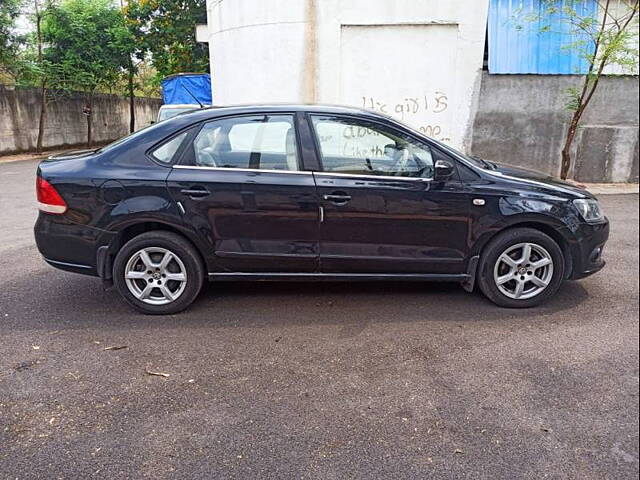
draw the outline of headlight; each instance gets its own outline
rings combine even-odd
[[[573,202],[583,219],[588,222],[598,222],[603,220],[604,216],[602,211],[597,200],[593,199],[575,199]]]

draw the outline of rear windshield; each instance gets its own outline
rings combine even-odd
[[[173,108],[161,109],[159,113],[158,120],[159,121],[165,120],[169,118],[173,117],[181,113],[182,113],[194,110],[194,108],[188,107],[182,108]]]
[[[133,139],[144,133],[146,133],[158,127],[160,125],[157,123],[155,123],[136,131],[117,140],[97,150],[97,153],[100,153],[108,151],[117,146],[125,142]]]

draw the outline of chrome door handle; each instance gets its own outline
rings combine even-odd
[[[210,193],[207,189],[203,188],[193,188],[189,189],[184,189],[180,190],[181,193],[188,196],[198,198],[206,197],[206,196],[210,195]]]
[[[336,203],[345,203],[352,199],[350,195],[342,194],[328,194],[323,196],[323,199],[329,201]]]

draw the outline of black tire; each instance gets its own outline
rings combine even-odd
[[[128,241],[120,250],[116,256],[113,266],[113,277],[114,283],[119,292],[129,304],[142,313],[156,315],[174,314],[185,309],[196,299],[203,285],[205,276],[205,270],[200,257],[198,253],[191,243],[183,237],[174,233],[160,230],[156,230],[139,235]],[[177,257],[186,271],[186,285],[174,301],[161,305],[153,305],[139,299],[132,293],[125,279],[125,269],[129,260],[144,248],[155,248],[168,250]],[[168,287],[170,281],[165,281]],[[143,286],[145,281],[141,280]]]
[[[530,228],[515,228],[504,231],[491,240],[482,253],[478,269],[477,280],[481,290],[491,301],[500,306],[510,308],[527,308],[536,306],[543,303],[556,294],[564,278],[564,256],[562,250],[552,238],[540,231]],[[522,243],[530,243],[541,247],[551,256],[553,271],[547,286],[533,297],[529,298],[512,298],[501,291],[494,277],[494,269],[500,256],[510,248]],[[519,274],[514,276],[527,280],[531,274],[526,273],[521,278]],[[529,288],[533,288],[536,286],[528,282]]]

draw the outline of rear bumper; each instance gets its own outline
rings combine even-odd
[[[606,264],[603,255],[604,248],[609,236],[609,222],[606,218],[604,222],[596,224],[589,224],[585,223],[580,225],[575,233],[576,240],[570,245],[571,253],[573,264],[569,279],[574,280],[584,278],[597,272],[603,269]]]
[[[97,259],[97,252],[100,246],[109,244],[116,234],[92,227],[71,222],[63,216],[49,214],[40,212],[34,228],[34,234],[37,247],[46,262],[52,266],[63,270],[87,275],[98,276]]]

